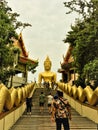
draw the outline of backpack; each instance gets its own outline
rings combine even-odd
[[[62,100],[64,99],[60,99],[60,97],[55,103],[54,101],[53,105],[55,109],[55,117],[58,118],[63,118],[65,112],[66,117],[69,117],[70,113],[69,109],[70,105],[66,102],[66,103]],[[66,101],[68,100],[66,99],[64,100]]]

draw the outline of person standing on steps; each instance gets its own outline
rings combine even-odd
[[[63,92],[59,91],[57,91],[58,97],[57,95],[55,96],[54,97],[53,103],[52,104],[52,108],[51,121],[55,121],[56,123],[56,130],[61,130],[63,124],[64,130],[70,130],[69,122],[69,118],[71,121],[71,113],[70,106],[68,100],[63,98]]]
[[[39,101],[40,113],[43,114],[45,101],[45,96],[43,92],[42,91],[39,97]]]
[[[51,113],[51,106],[53,101],[53,97],[51,93],[51,91],[47,97],[48,101],[48,109],[50,115]]]
[[[32,105],[33,107],[32,101],[32,97],[27,97],[26,99],[26,103],[27,115],[29,115],[27,114],[31,115]]]

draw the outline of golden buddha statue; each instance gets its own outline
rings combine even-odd
[[[48,84],[55,83],[56,83],[56,73],[52,72],[51,73],[51,68],[52,64],[48,56],[47,56],[45,61],[44,62],[44,70],[46,71],[39,73],[38,82],[40,84],[43,82],[50,83]]]

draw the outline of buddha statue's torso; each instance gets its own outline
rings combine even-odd
[[[44,82],[56,82],[56,74],[53,72],[43,72],[39,74],[39,81],[40,83],[42,79]]]

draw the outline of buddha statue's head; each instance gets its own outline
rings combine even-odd
[[[52,64],[49,58],[49,56],[47,56],[45,61],[44,62],[44,69],[47,71],[51,70],[51,66]]]

